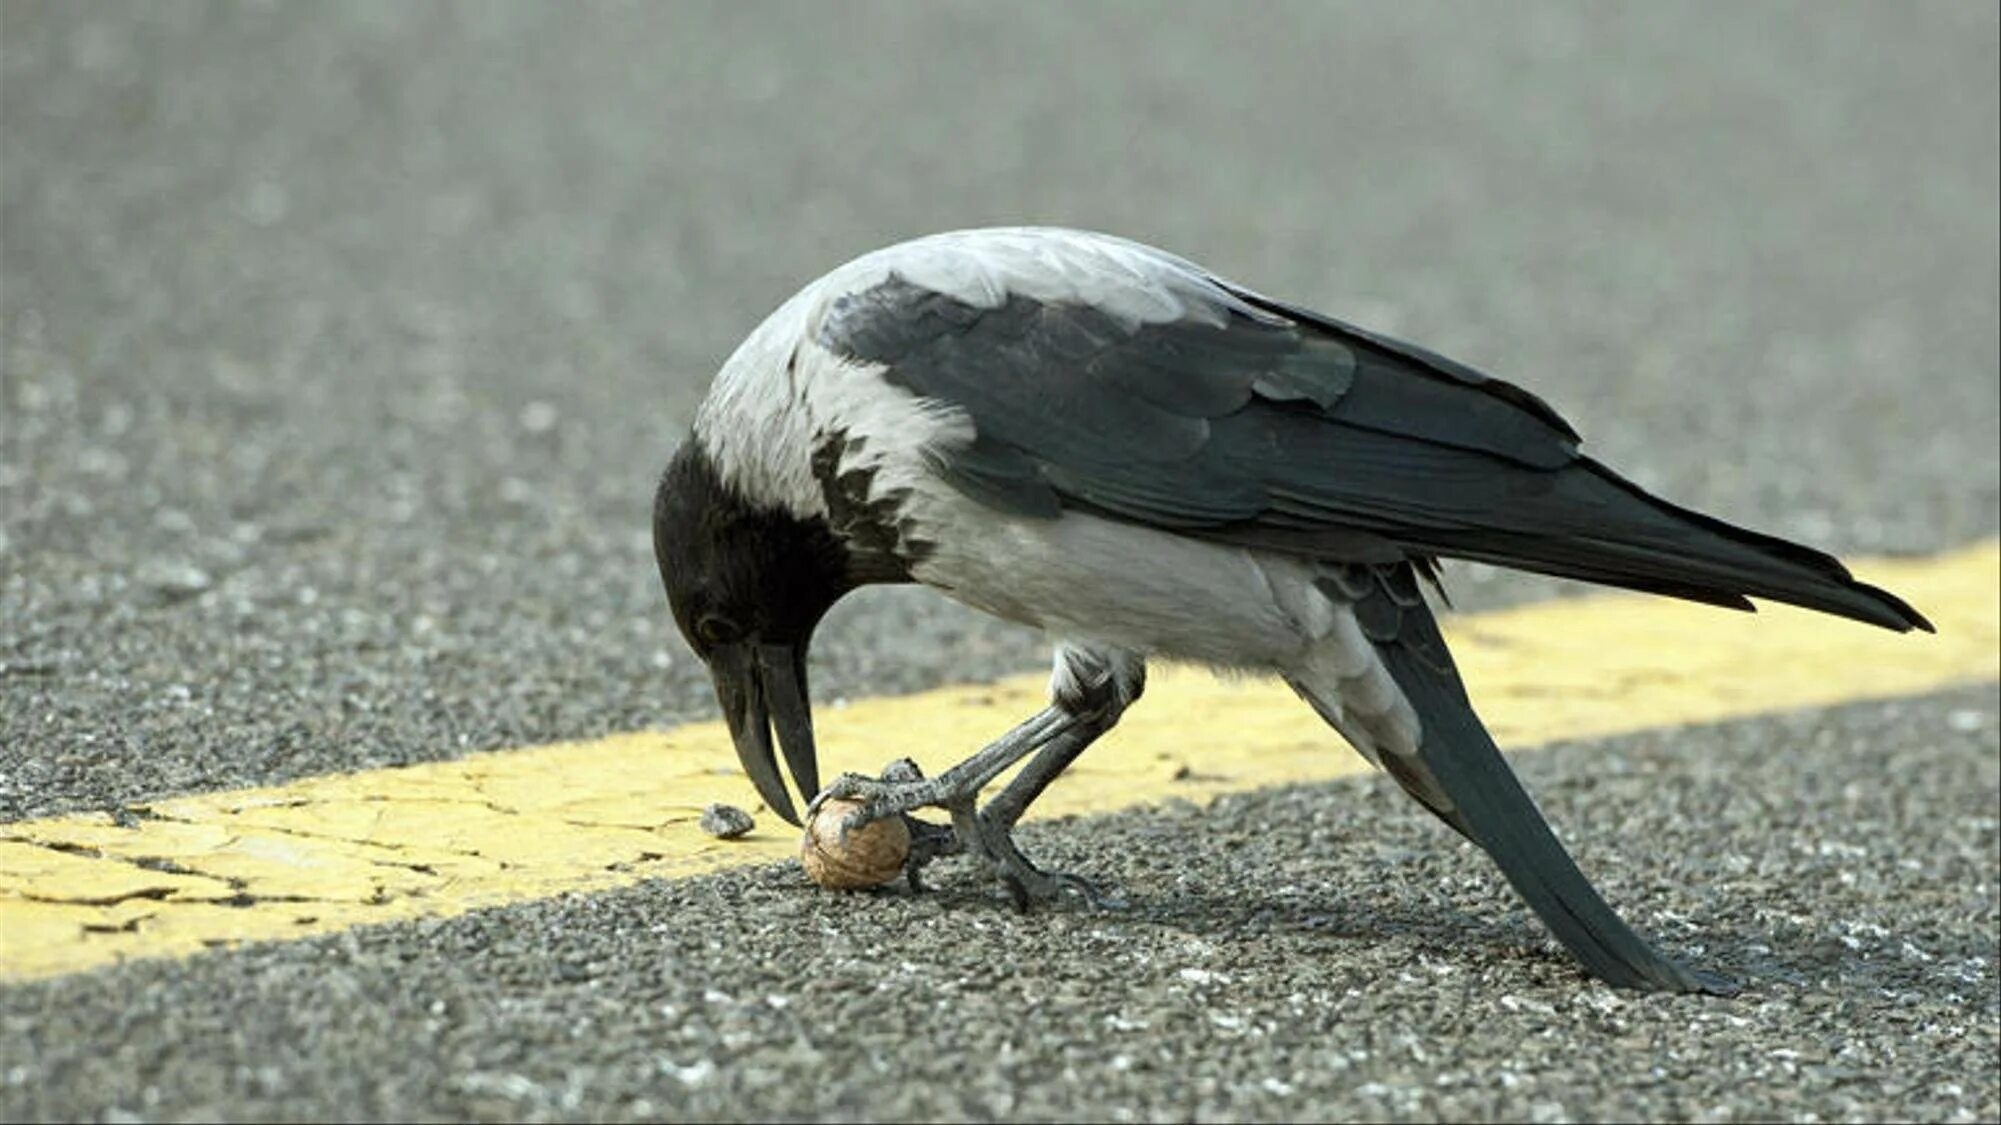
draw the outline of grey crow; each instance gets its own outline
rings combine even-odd
[[[1856,581],[1834,557],[1659,500],[1579,451],[1579,435],[1536,395],[1426,350],[1260,294],[1161,251],[1102,233],[1015,227],[938,234],[866,254],[806,286],[760,324],[725,363],[655,493],[654,532],[659,568],[677,625],[708,667],[741,761],[766,804],[798,824],[773,743],[803,796],[862,800],[852,826],[933,806],[951,814],[913,859],[957,849],[981,858],[1020,900],[1091,890],[1082,880],[1041,871],[1017,850],[1010,833],[1029,803],[1140,696],[1152,657],[1278,675],[1333,728],[1443,822],[1485,850],[1558,939],[1594,974],[1616,986],[1725,993],[1729,981],[1670,962],[1625,925],[1572,863],[1473,711],[1425,595],[1442,557],[1473,560],[1745,610],[1760,596],[1901,631],[1931,626],[1896,596]],[[1044,631],[1056,646],[1049,706],[934,779],[904,767],[878,779],[845,774],[821,792],[809,705],[806,650],[817,622],[836,599],[865,584],[920,582],[983,612]],[[983,807],[977,796],[1010,765],[1030,762]]]

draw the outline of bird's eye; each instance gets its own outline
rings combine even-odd
[[[696,637],[704,644],[711,646],[733,642],[741,636],[742,631],[736,622],[719,614],[710,613],[702,616],[695,624]]]

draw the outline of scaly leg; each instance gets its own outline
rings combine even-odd
[[[808,815],[828,798],[858,799],[865,806],[849,817],[843,828],[851,830],[889,815],[905,815],[920,807],[940,807],[952,815],[954,840],[951,846],[931,835],[914,851],[907,871],[915,888],[921,867],[935,856],[964,850],[982,859],[1009,890],[1018,906],[1074,892],[1096,905],[1106,901],[1086,880],[1044,872],[1026,859],[1012,839],[1012,828],[1029,804],[1087,747],[1111,727],[1144,687],[1144,663],[1138,656],[1119,650],[1066,645],[1058,647],[1051,685],[1052,705],[935,779],[925,779],[900,762],[880,780],[844,773],[815,798]],[[979,792],[1002,772],[1032,752],[1037,756],[983,811],[974,807]]]
[[[1070,874],[1044,872],[1020,854],[1011,833],[1028,806],[1088,747],[1113,727],[1125,709],[1143,693],[1145,679],[1145,665],[1136,658],[1121,659],[1121,653],[1088,668],[1076,659],[1057,665],[1059,678],[1067,671],[1075,683],[1055,689],[1076,699],[1083,711],[1095,713],[1097,721],[1085,724],[1046,745],[1009,784],[983,807],[979,815],[981,832],[989,850],[1011,856],[1002,866],[1005,881],[1019,908],[1025,909],[1030,902],[1052,900],[1066,893],[1076,894],[1095,907],[1115,907],[1123,904],[1084,878]]]

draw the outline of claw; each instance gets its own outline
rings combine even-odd
[[[887,784],[915,782],[924,780],[924,774],[916,762],[908,757],[903,757],[886,764],[880,775],[880,780]]]
[[[812,797],[807,806],[806,813],[809,818],[815,815],[828,800],[850,800],[867,793],[869,788],[877,784],[874,780],[853,772],[843,772],[835,777],[831,782]]]
[[[1095,883],[1078,876],[1064,874],[1057,877],[1066,882],[1065,890],[1082,898],[1089,907],[1096,910],[1119,911],[1128,909],[1130,904],[1116,893],[1102,889]]]
[[[975,835],[978,852],[993,871],[1018,912],[1026,913],[1036,904],[1047,904],[1067,896],[1075,896],[1092,909],[1122,909],[1126,904],[1082,877],[1064,873],[1047,872],[1038,867],[1021,852],[1007,830],[983,813],[970,818],[969,826]]]
[[[1008,893],[1016,913],[1024,915],[1029,913],[1031,902],[1026,886],[1019,878],[1010,874],[1003,874],[1000,880]]]
[[[829,800],[855,801],[859,806],[841,817],[838,830],[841,839],[889,816],[900,816],[911,830],[912,846],[904,867],[904,876],[913,893],[923,891],[922,869],[941,855],[971,854],[982,861],[1007,894],[1016,910],[1026,913],[1036,905],[1072,896],[1094,909],[1119,909],[1125,904],[1082,877],[1040,870],[1020,852],[1010,836],[1010,827],[975,809],[973,794],[957,794],[926,780],[916,763],[906,758],[887,763],[878,779],[850,772],[839,774],[807,804],[807,816],[817,816]],[[950,827],[910,817],[908,810],[926,805],[944,808],[953,816]]]
[[[845,842],[849,833],[861,830],[882,817],[878,815],[873,815],[870,807],[865,804],[859,808],[843,817],[839,829],[841,841]]]
[[[1038,902],[1046,904],[1066,896],[1074,897],[1082,901],[1088,908],[1102,910],[1124,910],[1128,905],[1125,901],[1101,889],[1090,880],[1072,874],[1044,872],[1030,865],[1027,872],[1005,872],[1001,878],[1017,910],[1025,914]]]

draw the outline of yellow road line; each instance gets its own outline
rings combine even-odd
[[[725,844],[702,835],[695,822],[706,802],[753,802],[720,724],[706,723],[260,788],[151,801],[122,823],[103,813],[0,825],[0,979],[23,981],[134,958],[180,955],[241,941],[292,938],[364,924],[460,914],[479,907],[792,857],[797,838],[769,813],[750,837]],[[1902,636],[1778,606],[1752,617],[1651,598],[1613,595],[1552,602],[1451,621],[1452,640],[1477,703],[1503,745],[1512,747],[1922,692],[2001,677],[2001,551],[1993,541],[1934,559],[1867,562],[1858,572],[1903,594],[1938,624],[1939,636]],[[1118,730],[1053,787],[1037,808],[1040,816],[1085,813],[1359,772],[1361,762],[1283,688],[1165,669]],[[1042,704],[1043,677],[1025,675],[987,686],[963,686],[819,709],[829,767],[872,771],[899,755],[939,769]]]

